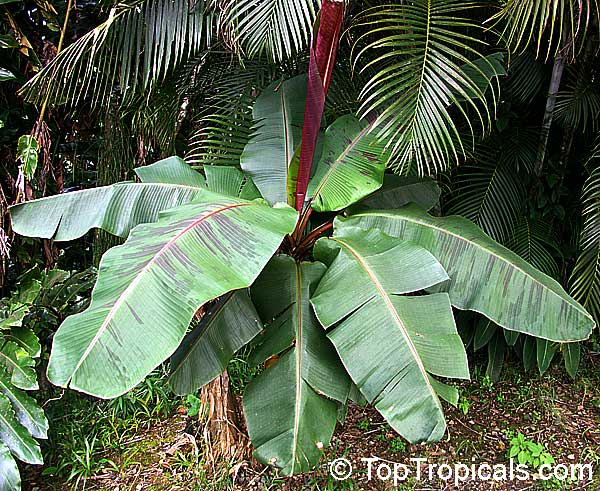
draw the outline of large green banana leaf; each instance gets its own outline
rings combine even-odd
[[[323,450],[329,443],[335,427],[337,415],[337,404],[325,396],[345,403],[349,393],[350,381],[333,347],[315,318],[309,302],[310,295],[325,271],[325,266],[320,263],[296,263],[290,256],[276,256],[269,263],[252,288],[252,297],[259,313],[264,320],[273,320],[260,337],[260,342],[255,360],[260,361],[267,357],[284,352],[277,361],[250,383],[243,400],[249,434],[256,450],[255,455],[262,462],[274,464],[286,475],[310,470],[318,462]]]
[[[67,386],[100,397],[115,397],[135,386],[154,368],[172,354],[179,345],[196,310],[206,302],[232,290],[248,287],[278,248],[284,236],[292,231],[297,217],[296,212],[287,206],[272,208],[260,203],[225,197],[205,191],[196,202],[162,212],[159,222],[137,226],[123,245],[111,249],[102,257],[97,282],[93,290],[91,305],[84,312],[67,318],[55,335],[48,370],[49,380],[56,385]]]
[[[136,168],[135,172],[143,183],[153,183],[174,184],[199,188],[206,187],[206,180],[201,174],[193,169],[182,159],[176,156],[172,156],[149,165]]]
[[[247,291],[236,291],[228,294],[222,299],[204,316],[202,320],[184,339],[179,348],[171,358],[171,375],[169,381],[175,392],[180,395],[191,394],[218,376],[225,370],[234,353],[245,345],[261,331],[262,325],[250,299]]]
[[[349,226],[354,225],[365,229],[378,228],[389,235],[414,242],[429,250],[442,264],[450,277],[449,282],[441,286],[441,290],[448,292],[453,305],[458,308],[480,312],[502,327],[553,341],[564,342],[587,339],[594,327],[594,321],[582,306],[570,297],[556,281],[537,270],[516,254],[495,242],[470,221],[458,216],[440,218],[432,217],[416,205],[409,205],[399,210],[365,211],[340,221]]]
[[[367,400],[376,407],[396,431],[412,442],[440,440],[446,427],[438,392],[443,398],[457,399],[451,388],[434,379],[431,375],[452,378],[469,378],[467,359],[464,347],[455,325],[450,302],[446,293],[417,296],[402,296],[402,294],[419,291],[449,279],[444,269],[431,253],[417,245],[390,237],[375,229],[367,232],[356,227],[336,226],[334,238],[320,238],[315,247],[315,257],[331,264],[311,300],[318,318],[325,328],[332,329],[328,334],[351,377]]]
[[[228,196],[237,197],[250,200],[260,198],[261,195],[251,178],[247,177],[240,169],[230,166],[205,166],[204,171],[206,175],[208,189],[214,192]]]
[[[359,206],[363,206],[373,209],[394,209],[399,208],[409,203],[416,203],[424,209],[429,210],[438,204],[441,192],[435,181],[428,177],[423,178],[410,176],[401,176],[393,174],[386,174],[383,181],[383,185],[376,191],[365,199],[361,201]]]
[[[193,201],[203,194],[203,189],[186,185],[158,183],[126,183],[66,193],[39,199],[12,206],[10,210],[13,230],[18,234],[31,237],[52,238],[58,241],[69,241],[82,236],[93,228],[100,228],[120,237],[127,237],[131,229],[140,223],[156,222],[160,211],[179,206]]]
[[[287,187],[288,169],[295,151],[301,140],[307,81],[306,75],[301,75],[284,82],[277,82],[266,88],[256,101],[253,108],[253,117],[255,124],[253,135],[242,153],[240,162],[243,170],[250,176],[265,199],[272,204],[279,202],[287,202]]]
[[[327,128],[323,141],[323,148],[320,158],[316,164],[315,173],[309,184],[307,195],[312,198],[311,207],[320,212],[340,210],[356,202],[375,191],[382,185],[385,167],[389,156],[384,144],[378,141],[374,135],[370,133],[371,125],[365,121],[360,121],[352,115],[347,115],[339,118]]]

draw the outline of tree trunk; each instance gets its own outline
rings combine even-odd
[[[565,62],[562,50],[560,50],[555,57],[553,67],[551,80],[547,97],[545,113],[543,118],[537,155],[534,167],[534,172],[535,176],[540,177],[542,173],[546,154],[549,135],[553,119],[557,96],[562,78]]]
[[[204,436],[214,459],[218,459],[237,462],[251,458],[251,443],[245,432],[245,426],[242,409],[238,399],[230,390],[228,375],[227,370],[201,390],[201,401],[208,410],[208,420],[204,432]]]

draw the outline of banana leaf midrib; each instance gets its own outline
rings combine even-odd
[[[439,403],[436,393],[429,380],[429,376],[411,339],[404,324],[393,305],[389,296],[379,281],[376,275],[371,270],[368,265],[354,249],[339,237],[331,238],[347,249],[354,257],[367,274],[377,289],[380,296],[397,324],[402,335],[405,340],[422,376],[425,383],[434,400]],[[382,388],[382,392],[389,387]]]
[[[185,234],[192,230],[205,220],[220,213],[239,207],[252,205],[254,203],[235,203],[220,207],[220,208],[198,218],[163,245],[158,251],[139,272],[115,302],[98,331],[82,355],[72,372],[74,375],[78,371],[84,362],[96,345],[108,327],[112,318],[119,309],[125,302],[129,294],[133,291],[144,275],[162,254],[169,250],[170,247]]]
[[[296,307],[297,323],[295,351],[296,365],[296,395],[294,403],[295,412],[294,417],[293,444],[292,449],[292,472],[296,465],[297,459],[297,443],[300,424],[300,413],[302,398],[302,361],[303,351],[302,340],[303,318],[302,289],[302,273],[300,264],[295,262],[296,276]]]

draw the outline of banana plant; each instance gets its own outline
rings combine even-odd
[[[252,347],[250,361],[263,369],[247,387],[242,403],[256,458],[288,475],[306,471],[318,463],[348,402],[366,400],[381,412],[392,428],[411,442],[440,440],[447,429],[441,399],[456,404],[459,393],[449,380],[470,378],[465,348],[456,328],[454,309],[477,311],[504,329],[560,344],[587,339],[595,325],[590,315],[557,282],[487,236],[475,225],[462,217],[435,217],[427,212],[436,205],[439,193],[433,179],[387,175],[390,147],[373,132],[373,122],[346,115],[330,123],[321,118],[331,63],[319,68],[315,53],[331,55],[339,31],[317,37],[309,74],[273,84],[263,91],[253,106],[254,130],[237,166],[207,166],[197,171],[175,156],[135,170],[139,181],[68,193],[23,203],[11,208],[13,231],[25,236],[70,241],[97,227],[127,239],[102,257],[89,308],[66,319],[54,336],[47,377],[52,383],[103,398],[113,398],[130,390],[157,366],[170,359],[172,389],[181,394],[195,391],[222,373],[234,353],[247,344]],[[326,16],[338,17],[344,2],[323,1],[319,30],[336,28]]]

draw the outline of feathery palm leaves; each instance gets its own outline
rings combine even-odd
[[[573,55],[576,51],[577,40],[585,37],[588,29],[594,25],[594,18],[598,18],[598,0],[508,0],[501,11],[491,19],[505,23],[501,34],[509,48],[514,52],[523,52],[528,46],[535,46],[536,56],[548,58],[563,47],[568,47]]]
[[[583,212],[583,228],[580,235],[580,253],[570,279],[570,293],[577,300],[597,319],[600,319],[600,167],[597,160],[600,156],[600,147],[597,148],[587,165],[591,168],[589,176],[585,183],[582,194]]]
[[[467,18],[466,13],[479,7],[478,3],[466,0],[418,0],[410,3],[400,2],[373,7],[362,12],[354,21],[353,30],[359,30],[354,47],[354,65],[361,65],[361,70],[375,69],[376,73],[363,88],[362,97],[361,116],[376,116],[376,124],[379,137],[388,141],[400,169],[405,170],[414,162],[423,175],[445,168],[464,151],[457,125],[457,115],[471,127],[472,118],[486,128],[490,118],[485,90],[498,74],[496,65],[482,55],[479,49],[483,48],[483,28],[474,16]],[[492,91],[495,104],[495,91]]]
[[[504,244],[510,239],[519,216],[522,212],[526,197],[526,191],[522,172],[532,167],[537,146],[537,132],[528,128],[524,128],[516,123],[502,133],[494,135],[477,146],[474,155],[475,160],[458,168],[456,172],[456,192],[447,205],[450,213],[463,215],[478,225],[491,237]]]
[[[51,104],[69,104],[75,106],[89,97],[92,107],[106,102],[106,98],[118,83],[121,93],[128,94],[134,92],[136,88],[148,89],[166,76],[174,67],[200,50],[210,45],[216,24],[216,14],[204,11],[202,2],[190,10],[188,0],[144,0],[130,5],[119,5],[111,9],[108,19],[103,23],[77,40],[63,51],[22,88],[22,93],[29,101],[39,104],[47,98]]]
[[[278,62],[295,54],[308,46],[312,27],[315,20],[318,3],[314,0],[224,0],[220,2],[221,14],[221,28],[228,42],[243,51],[249,57],[254,57],[266,54],[270,60]]]
[[[570,66],[566,69],[568,78],[564,88],[558,93],[555,111],[555,115],[558,121],[566,127],[573,129],[580,128],[585,132],[590,126],[594,129],[596,128],[598,116],[600,113],[600,92],[598,89],[597,75],[589,64],[585,64],[579,67],[577,66]]]
[[[252,133],[252,106],[258,92],[270,83],[277,72],[274,66],[261,62],[247,61],[242,65],[220,53],[221,61],[210,57],[206,67],[187,88],[193,98],[199,100],[201,108],[195,116],[195,130],[189,141],[186,161],[194,165],[239,165],[240,156]]]

